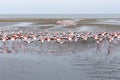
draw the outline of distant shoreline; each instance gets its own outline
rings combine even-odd
[[[4,18],[2,19],[6,18],[8,19],[11,18],[39,18],[37,19],[42,18],[120,18],[120,14],[0,14],[0,18]]]

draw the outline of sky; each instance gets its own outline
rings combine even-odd
[[[0,0],[0,14],[120,14],[120,0]]]

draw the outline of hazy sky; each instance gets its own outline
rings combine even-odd
[[[101,13],[106,14],[110,13],[109,14],[115,13],[119,14],[120,12],[120,0],[0,0],[0,14],[69,14],[67,13],[72,14],[82,14],[87,13],[85,14],[93,13],[97,14],[96,13],[100,14]]]

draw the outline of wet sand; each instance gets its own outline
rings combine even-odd
[[[58,31],[61,30],[66,31],[67,28],[67,32],[69,30],[75,30],[77,28],[81,27],[88,26],[89,29],[89,27],[98,28],[95,30],[99,30],[100,29],[101,31],[106,29],[106,31],[111,31],[109,30],[114,31],[115,31],[119,29],[120,21],[120,19],[118,18],[102,18],[104,19],[98,18],[92,18],[88,19],[84,18],[86,19],[82,18],[84,19],[79,19],[65,18],[66,19],[62,18],[44,19],[27,19],[27,18],[25,19],[21,18],[20,20],[20,18],[16,19],[8,19],[0,20],[0,29],[7,27],[8,27],[9,24],[9,28],[10,30],[12,26],[13,27],[15,27],[11,29],[13,30],[14,29],[15,31],[18,27],[18,29],[23,29],[24,31],[24,27],[27,31],[26,26],[29,30],[33,28],[35,31],[37,28],[38,32],[40,30],[44,30],[42,29],[48,28],[49,31],[55,31],[58,30]],[[61,20],[76,21],[76,24],[78,25],[74,26],[69,26],[61,27],[61,25],[57,24],[57,21],[63,21]],[[27,24],[28,25],[23,25],[23,24]],[[49,28],[53,28],[51,29],[49,30]],[[54,29],[55,27],[55,30]]]
[[[111,54],[107,54],[107,49],[108,44],[104,42],[101,46],[100,49],[97,49],[97,45],[98,46],[95,42],[91,41],[85,42],[86,41],[72,42],[67,42],[61,45],[61,44],[54,42],[47,42],[43,43],[37,42],[37,41],[30,44],[27,44],[20,41],[12,42],[13,41],[8,41],[4,44],[1,40],[0,45],[0,80],[120,80],[120,56],[119,52],[120,47],[118,42],[112,45]],[[0,29],[8,32],[15,31],[23,30],[24,31],[32,31],[37,32],[42,31],[42,32],[46,30],[50,32],[55,32],[59,31],[61,32],[66,31],[64,32],[71,31],[80,31],[85,32],[92,31],[90,32],[99,31],[105,31],[109,32],[114,31],[119,31],[120,29],[119,25],[120,23],[120,19],[98,19],[94,18],[96,19],[83,19],[79,21],[77,21],[77,25],[75,26],[67,26],[63,27],[62,25],[56,23],[58,19],[41,19],[33,20],[35,19],[25,20],[21,19],[17,20],[16,19],[10,20],[0,20]],[[72,20],[74,21],[76,19],[66,19],[68,20]],[[63,21],[65,19],[59,19]]]

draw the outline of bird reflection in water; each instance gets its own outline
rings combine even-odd
[[[106,49],[105,53],[110,54],[112,53],[112,48],[115,48],[115,46],[118,46],[113,44],[119,44],[120,38],[120,32],[113,32],[109,33],[105,32],[101,32],[97,33],[93,32],[71,32],[63,33],[65,32],[59,33],[61,32],[51,33],[47,32],[43,33],[36,33],[28,32],[24,33],[22,32],[18,32],[10,34],[11,33],[8,33],[4,32],[0,34],[0,44],[4,44],[1,47],[1,53],[18,53],[23,51],[23,53],[38,53],[43,54],[48,53],[46,54],[57,53],[62,54],[70,53],[74,52],[75,54],[75,49],[79,52],[83,51],[87,51],[93,47],[94,49],[96,46],[96,53],[100,53],[106,48]],[[93,45],[91,46],[92,43]],[[90,47],[87,46],[90,46],[92,47]],[[80,50],[79,48],[80,46]],[[104,46],[104,49],[103,48]]]

